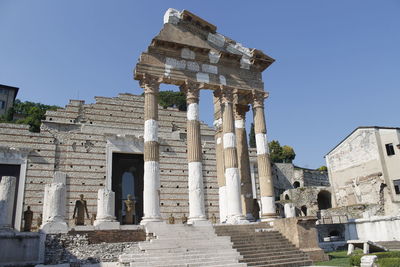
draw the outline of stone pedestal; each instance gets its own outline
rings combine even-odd
[[[0,230],[2,230],[13,229],[12,222],[13,211],[14,203],[15,192],[16,182],[16,177],[8,176],[4,176],[1,181],[0,184]]]
[[[276,219],[271,222],[272,226],[288,239],[292,243],[298,248],[304,252],[309,255],[310,259],[314,261],[323,261],[328,260],[328,256],[324,252],[319,246],[318,239],[318,235],[316,225],[317,218],[309,216],[310,217],[300,217],[290,218]]]
[[[97,214],[96,219],[94,222],[95,229],[100,230],[120,229],[120,225],[118,221],[116,221],[115,212],[115,194],[113,191],[106,189],[98,189],[97,210]]]
[[[284,210],[285,218],[289,218],[296,217],[295,205],[292,203],[285,203],[284,206]]]
[[[45,185],[44,199],[43,208],[43,223],[41,227],[42,231],[49,234],[58,233],[68,233],[68,227],[65,221],[66,195],[66,174],[61,172],[56,172],[54,175],[53,183]]]

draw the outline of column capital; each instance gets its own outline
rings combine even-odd
[[[269,94],[267,92],[263,91],[253,90],[252,92],[252,96],[253,108],[259,108],[259,107],[263,108],[264,106],[264,99],[266,99],[267,98]]]
[[[238,92],[237,91],[236,89],[232,87],[224,86],[223,85],[214,93],[217,94],[220,98],[221,96],[221,102],[224,103],[233,103],[234,99],[234,95]]]
[[[234,111],[235,119],[238,120],[244,120],[247,112],[249,111],[249,106],[247,105],[239,104],[235,104],[234,107]]]
[[[185,80],[185,83],[180,86],[181,93],[182,92],[186,94],[186,99],[188,103],[198,103],[199,101],[199,97],[200,89],[204,88],[203,87],[202,84],[189,80]]]
[[[159,91],[160,80],[158,77],[151,75],[146,74],[142,76],[142,77],[139,81],[140,87],[144,88],[144,93],[146,94],[148,93],[153,94],[157,94]]]

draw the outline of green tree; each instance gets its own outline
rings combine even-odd
[[[327,171],[327,169],[328,171],[327,166],[324,166],[324,165],[320,167],[316,170],[323,171]]]
[[[251,123],[250,131],[249,136],[249,147],[251,148],[255,148],[256,146],[255,132],[254,127],[254,123]]]
[[[159,94],[159,104],[164,108],[171,107],[175,107],[179,109],[181,111],[186,111],[187,109],[186,98],[185,94],[181,92],[167,91],[160,91]]]
[[[295,158],[296,155],[293,148],[289,146],[285,145],[282,148],[282,158],[283,162],[288,163],[292,163],[292,162]]]
[[[42,103],[28,102],[30,101],[23,102],[17,99],[14,103],[13,107],[8,110],[7,114],[0,118],[0,122],[16,123],[21,124],[26,124],[30,125],[29,130],[33,132],[39,132],[40,128],[41,120],[45,119],[45,114],[47,110],[56,110],[59,106],[40,104]],[[18,117],[19,119],[14,120],[14,117]]]
[[[283,151],[281,146],[279,142],[279,141],[274,140],[268,143],[270,155],[270,158],[272,162],[277,163],[283,162],[282,159],[283,156],[282,155]]]

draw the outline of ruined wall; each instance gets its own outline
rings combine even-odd
[[[300,187],[295,189],[289,189],[282,193],[280,197],[280,201],[279,202],[283,205],[288,202],[294,204],[296,209],[296,216],[317,216],[319,211],[318,200],[318,196],[320,192],[330,192],[331,188],[327,187]]]
[[[362,203],[357,197],[360,193],[361,188],[351,186],[358,183],[354,181],[360,177],[368,177],[372,175],[376,175],[383,172],[379,160],[379,153],[378,146],[374,129],[358,129],[325,157],[329,172],[329,176],[330,182],[334,190],[334,205],[339,206]],[[367,190],[365,193],[369,194]]]
[[[29,204],[34,212],[34,220],[42,213],[44,185],[52,182],[54,171],[61,171],[67,173],[67,217],[71,226],[74,206],[79,194],[85,194],[90,215],[97,212],[97,190],[106,186],[110,177],[108,170],[111,164],[107,158],[107,153],[118,148],[131,150],[136,153],[140,153],[143,145],[143,97],[127,94],[122,94],[114,98],[96,97],[96,104],[85,104],[81,101],[72,100],[65,108],[54,111],[48,111],[40,133],[29,132],[27,125],[1,124],[0,131],[0,146],[27,148],[32,149],[29,154],[26,174],[24,211]],[[176,218],[180,218],[185,212],[188,216],[188,191],[186,149],[186,113],[173,109],[164,109],[159,106],[159,115],[160,119],[159,128],[160,146],[161,214],[165,220],[172,212]],[[214,140],[214,130],[202,123],[201,125],[203,152],[203,170],[206,214],[210,217],[214,213],[218,218],[218,188],[216,176]],[[113,144],[117,139],[120,144]],[[86,218],[86,225],[91,222]]]

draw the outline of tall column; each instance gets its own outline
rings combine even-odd
[[[16,182],[16,177],[8,176],[3,176],[0,185],[0,230],[5,229],[13,229],[12,221],[13,217],[14,201]]]
[[[204,202],[203,180],[202,167],[202,153],[201,138],[199,116],[199,92],[200,90],[196,84],[187,82],[180,89],[186,93],[187,107],[187,152],[189,176],[188,175],[189,198],[189,223],[193,223],[195,221],[202,221],[206,220]]]
[[[216,133],[215,132],[215,137],[216,165],[217,179],[219,190],[219,211],[220,223],[226,222],[227,216],[227,205],[226,190],[226,186],[224,170],[224,165],[223,144],[222,139],[223,135],[222,130],[222,116],[221,103],[221,99],[218,95],[214,93],[214,125]]]
[[[242,211],[245,216],[247,220],[254,221],[253,212],[253,206],[252,187],[250,171],[250,166],[248,148],[247,138],[245,126],[245,121],[246,113],[249,109],[248,105],[235,104],[234,108],[235,114],[235,130],[237,147],[238,161],[238,165],[240,174],[241,182],[241,193]]]
[[[260,190],[261,200],[261,220],[267,220],[276,217],[275,201],[275,197],[273,181],[271,170],[271,165],[267,140],[265,119],[264,112],[264,99],[268,96],[266,92],[262,91],[263,92],[254,90],[253,93],[253,110],[256,140],[258,169]]]
[[[159,83],[155,77],[145,76],[140,82],[141,87],[144,88],[145,98],[144,109],[144,178],[143,201],[143,207],[144,215],[141,224],[144,224],[148,222],[161,221],[160,208],[160,180],[159,157],[158,126],[158,101]]]
[[[233,89],[224,87],[223,86],[221,91],[223,107],[223,140],[224,154],[225,174],[227,198],[227,223],[239,223],[244,220],[244,216],[242,214],[240,184],[240,175],[238,165],[235,130],[234,124],[233,103]]]

